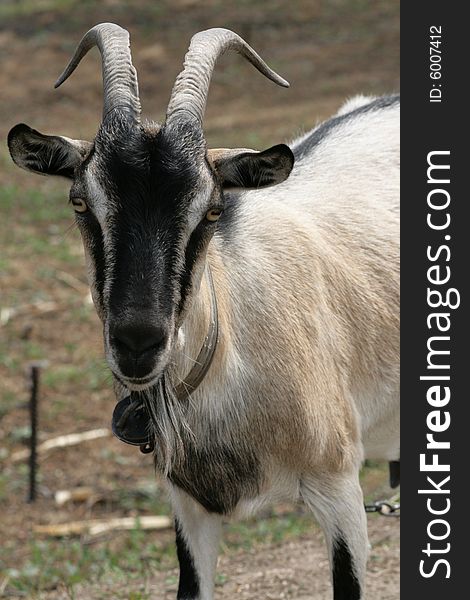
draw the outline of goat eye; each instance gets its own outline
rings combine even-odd
[[[88,207],[85,201],[81,198],[71,198],[71,203],[76,213],[83,213],[87,211]]]
[[[218,220],[222,213],[222,209],[212,209],[207,212],[205,217],[207,221],[214,222]]]

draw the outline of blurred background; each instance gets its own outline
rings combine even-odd
[[[399,90],[399,3],[392,0],[280,0],[225,2],[221,0],[135,0],[131,3],[120,0],[1,0],[0,5],[0,561],[0,597],[112,599],[174,598],[178,580],[172,528],[144,531],[143,517],[170,514],[163,490],[154,476],[151,458],[109,436],[109,426],[114,403],[108,372],[102,356],[101,328],[88,294],[81,244],[68,204],[68,182],[26,174],[11,163],[5,141],[10,127],[22,121],[43,132],[92,140],[100,122],[102,107],[101,65],[96,48],[86,57],[72,77],[57,91],[52,87],[83,34],[96,23],[113,20],[131,32],[133,62],[138,71],[144,117],[162,120],[171,89],[193,33],[214,26],[229,27],[246,39],[271,66],[292,83],[288,91],[271,84],[236,54],[222,57],[214,72],[204,130],[210,147],[245,146],[259,149],[292,139],[334,113],[347,98],[356,94],[383,94]],[[227,525],[217,579],[217,598],[325,598],[329,584],[326,553],[320,532],[301,506],[281,505],[249,522]],[[369,569],[369,597],[379,600],[398,598],[398,521],[373,515],[368,518],[372,547]],[[94,441],[82,436],[69,445],[40,450],[37,501],[28,504],[29,385],[28,368],[33,361],[42,361],[39,404],[39,444],[67,434],[93,432]],[[64,536],[54,528],[59,524],[136,516],[135,527],[129,531],[70,531]],[[368,464],[363,474],[365,496],[373,499],[391,496],[386,465]]]

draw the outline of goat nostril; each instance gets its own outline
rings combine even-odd
[[[147,348],[144,349],[143,352],[151,352],[151,351],[155,352],[159,350],[162,345],[162,342],[165,340],[163,339],[158,342],[153,344]]]
[[[111,344],[121,353],[125,354],[129,354],[137,358],[141,357],[144,353],[156,353],[164,344],[166,340],[166,335],[164,330],[158,327],[137,325],[121,325],[112,329],[110,337]]]
[[[121,340],[118,336],[115,335],[111,337],[111,343],[119,352],[124,353],[131,353],[133,352],[132,348],[127,345],[125,341]]]

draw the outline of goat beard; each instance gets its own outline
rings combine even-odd
[[[191,401],[189,393],[187,399],[178,398],[172,381],[175,377],[170,368],[167,368],[156,383],[149,389],[139,392],[150,418],[150,436],[154,439],[155,445],[154,461],[156,470],[162,473],[166,478],[172,470],[183,464],[185,456],[185,445],[193,439],[194,435],[188,423],[187,414]]]

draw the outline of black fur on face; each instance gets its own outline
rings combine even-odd
[[[163,128],[152,136],[141,130],[120,133],[116,144],[114,132],[101,131],[96,146],[104,149],[99,154],[97,173],[101,186],[107,193],[108,208],[112,207],[109,221],[112,230],[114,262],[109,300],[110,312],[118,314],[134,304],[157,307],[159,312],[166,315],[174,309],[182,294],[181,288],[173,283],[183,276],[185,250],[191,232],[188,226],[187,213],[198,192],[201,165],[199,144],[201,140],[195,140],[183,130],[179,134],[177,140]],[[126,142],[121,145],[118,140],[123,137]]]
[[[142,379],[152,371],[159,354],[167,354],[191,295],[191,290],[199,278],[194,276],[195,269],[201,275],[204,256],[216,225],[205,218],[207,211],[213,207],[222,208],[223,198],[221,190],[206,160],[204,139],[198,130],[183,122],[156,129],[132,127],[115,117],[101,126],[89,159],[82,165],[70,194],[83,198],[90,209],[76,217],[93,264],[95,295],[105,321],[105,342],[114,359],[116,370],[131,379]]]

